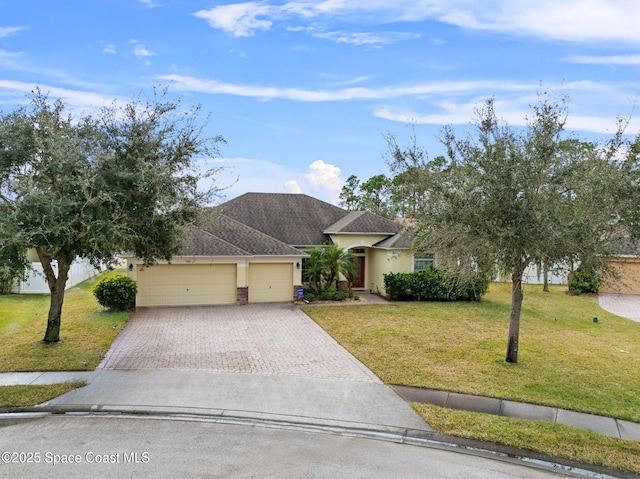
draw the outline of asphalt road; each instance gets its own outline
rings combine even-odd
[[[107,415],[80,416],[66,415],[49,415],[25,421],[0,421],[0,478],[93,478],[174,477],[227,478],[391,478],[395,479],[426,478],[514,478],[541,479],[567,477],[561,474],[510,462],[442,449],[328,432],[307,431],[296,428],[250,424],[215,422],[190,418],[143,418]]]

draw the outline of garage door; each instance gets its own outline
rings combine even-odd
[[[137,276],[138,292],[136,302],[137,306],[207,305],[216,304],[234,304],[236,300],[236,265],[155,265],[144,268],[138,267]]]
[[[248,300],[251,303],[268,302],[279,302],[292,301],[293,297],[293,264],[249,264],[249,281]]]
[[[600,292],[606,293],[631,294],[640,295],[640,260],[629,258],[630,259],[611,260],[610,265],[615,268],[620,276],[618,280],[606,279],[600,287]]]

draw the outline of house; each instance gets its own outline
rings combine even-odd
[[[408,272],[419,269],[431,264],[431,257],[414,258],[411,232],[399,223],[368,212],[346,210],[303,194],[248,193],[209,210],[203,220],[187,228],[181,250],[169,263],[163,262],[146,268],[138,258],[127,257],[129,274],[138,284],[137,306],[198,305],[293,301],[302,285],[305,250],[316,245],[335,244],[352,252],[357,260],[357,270],[352,279],[353,290],[385,293],[383,275],[390,272]]]
[[[617,274],[618,278],[607,277],[602,281],[599,288],[599,292],[604,293],[629,294],[640,295],[640,257],[637,255],[640,250],[640,245],[632,242],[627,235],[623,235],[612,242],[611,255],[605,259],[609,265]]]

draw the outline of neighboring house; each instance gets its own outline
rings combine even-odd
[[[12,291],[13,293],[24,294],[30,294],[51,293],[41,264],[35,250],[28,252],[28,259],[31,264],[31,269],[27,271],[25,278],[17,281]],[[66,285],[66,289],[70,288],[98,274],[100,270],[95,268],[89,261],[78,257],[72,263],[68,275],[68,279]],[[57,264],[54,260],[52,267],[57,276]]]
[[[600,285],[599,292],[604,293],[631,294],[640,295],[640,257],[637,255],[640,250],[640,245],[634,245],[627,237],[623,237],[614,243],[613,254],[606,259],[609,264],[618,274],[618,278],[605,278]]]
[[[208,211],[207,219],[187,228],[181,252],[171,262],[145,267],[139,258],[127,257],[129,274],[138,284],[137,306],[230,304],[293,301],[302,285],[305,250],[313,246],[333,243],[352,252],[357,260],[357,271],[351,279],[353,289],[385,294],[383,275],[390,272],[409,272],[415,269],[411,233],[399,223],[368,212],[351,212],[303,194],[247,193]],[[415,259],[416,270],[431,265],[433,260],[427,256]]]

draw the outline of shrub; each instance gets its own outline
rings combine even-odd
[[[470,280],[463,280],[455,275],[442,269],[428,268],[424,270],[411,273],[392,273],[384,275],[385,289],[389,299],[397,301],[479,301],[482,295],[486,293],[489,283],[488,276],[479,276]]]
[[[571,283],[569,285],[569,289],[572,294],[579,295],[585,293],[597,293],[599,289],[599,283],[597,275],[595,272],[584,269],[582,271],[579,267],[574,273]]]
[[[93,293],[100,305],[107,308],[118,311],[122,311],[132,309],[135,305],[135,299],[137,291],[137,285],[133,280],[126,276],[120,275],[108,276],[101,279],[94,287]]]

